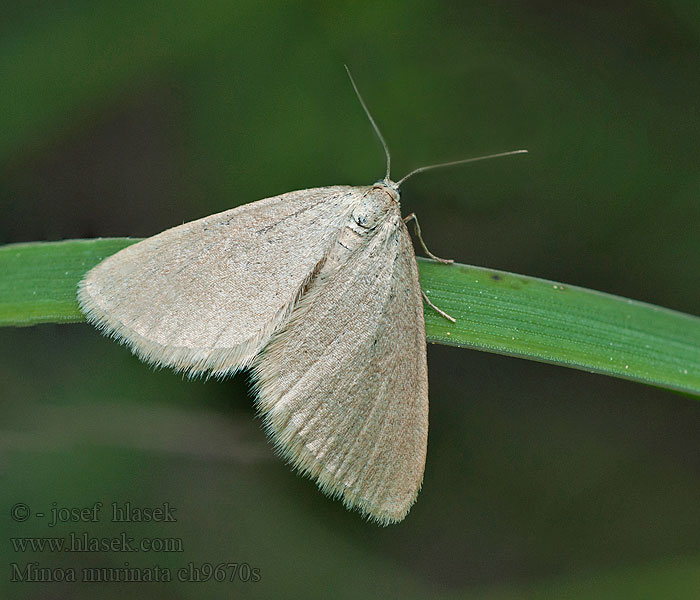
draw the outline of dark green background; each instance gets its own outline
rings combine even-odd
[[[581,285],[697,314],[700,285],[699,190],[700,11],[695,0],[656,2],[502,2],[304,2],[22,2],[4,8],[0,34],[0,242],[129,235],[148,236],[179,223],[278,193],[325,184],[368,184],[383,176],[382,152],[350,87],[342,65],[348,63],[392,149],[395,179],[423,164],[527,147],[531,154],[416,176],[402,189],[404,213],[417,212],[432,251],[465,262]],[[170,372],[154,372],[85,324],[0,330],[0,373],[3,420],[0,429],[0,595],[10,598],[290,598],[419,597],[452,598],[700,598],[700,404],[681,395],[572,370],[454,348],[430,346],[431,429],[424,489],[405,523],[380,529],[328,499],[274,456],[255,416],[245,374],[224,382],[185,381]],[[182,566],[188,563],[246,562],[260,569],[260,583],[80,584],[11,584],[9,563],[49,566]],[[103,521],[49,528],[43,520],[12,523],[8,507],[22,501],[36,511],[58,506],[90,506],[96,501],[177,506],[178,523],[124,526]],[[182,537],[183,554],[14,553],[9,536],[63,535],[73,530],[97,536]]]

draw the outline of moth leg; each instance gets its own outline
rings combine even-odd
[[[427,256],[436,261],[445,264],[450,264],[455,261],[452,259],[445,259],[438,257],[430,252],[425,243],[421,235],[421,231],[417,217],[415,213],[412,213],[403,219],[405,223],[407,223],[412,220],[414,221],[416,235],[423,249]]]
[[[417,217],[415,213],[412,213],[403,219],[405,223],[407,223],[412,220],[414,221],[416,235],[424,251],[431,259],[444,264],[450,264],[455,261],[452,259],[445,259],[438,257],[430,252],[422,238],[421,231]],[[421,287],[422,295],[425,301],[432,309],[445,318],[454,323],[456,320],[451,316],[437,307],[431,302]]]
[[[421,289],[422,296],[426,303],[435,311],[443,317],[454,323],[456,322],[456,319],[440,309],[430,301],[425,292]]]

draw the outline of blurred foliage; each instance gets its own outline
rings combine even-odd
[[[697,314],[700,266],[697,142],[700,132],[700,13],[696,2],[677,0],[627,3],[471,2],[299,3],[215,2],[21,2],[5,8],[0,29],[0,208],[0,243],[102,236],[146,236],[181,222],[285,191],[328,184],[365,184],[382,176],[384,159],[341,68],[347,62],[392,149],[395,178],[422,164],[526,147],[531,155],[420,175],[405,184],[403,211],[419,213],[424,236],[434,253],[464,262],[581,285]],[[110,341],[79,324],[0,330],[0,373],[4,416],[0,440],[0,488],[3,558],[2,597],[148,598],[279,597],[696,598],[700,583],[700,412],[697,403],[675,394],[605,377],[492,355],[440,347],[430,347],[431,428],[425,486],[405,523],[381,530],[332,502],[275,458],[254,415],[244,375],[225,382],[185,381],[169,372],[153,372]],[[246,562],[261,569],[258,584],[12,584],[8,564],[32,561],[48,566],[181,566],[189,562]],[[69,533],[182,537],[182,554],[14,553],[7,537]],[[40,518],[17,524],[9,519],[9,505],[24,501],[36,511],[58,506],[90,506],[96,501],[177,506],[177,524],[70,523],[51,529]]]

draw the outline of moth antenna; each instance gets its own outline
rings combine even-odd
[[[391,160],[388,146],[382,134],[372,116],[365,102],[362,97],[356,84],[347,65],[344,65],[349,78],[359,101],[384,149],[386,160],[386,172],[385,181],[390,182],[390,168]]]
[[[410,172],[396,183],[397,188],[409,178],[418,173],[433,169],[452,166],[489,159],[524,153],[529,151],[522,149],[518,150],[471,158],[448,162],[425,166],[416,169]]]

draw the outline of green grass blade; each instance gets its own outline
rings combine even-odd
[[[629,379],[700,396],[700,318],[620,297],[531,277],[458,264],[443,265],[419,258],[422,285],[432,302],[458,320],[451,323],[426,307],[426,334],[429,342],[472,348],[567,366]],[[0,325],[28,325],[45,322],[77,322],[83,320],[75,299],[76,285],[86,271],[107,256],[138,240],[125,238],[104,239],[6,245],[0,248]]]
[[[0,326],[21,326],[48,323],[80,322],[85,320],[78,307],[76,296],[77,285],[87,271],[110,255],[139,240],[126,238],[105,238],[89,240],[70,240],[58,242],[44,242],[13,244],[0,246]]]
[[[604,293],[527,276],[460,264],[447,266],[428,261],[420,261],[422,284],[431,301],[458,321],[454,324],[426,309],[426,329],[431,342],[472,348],[582,369],[700,395],[700,318],[652,305]]]

